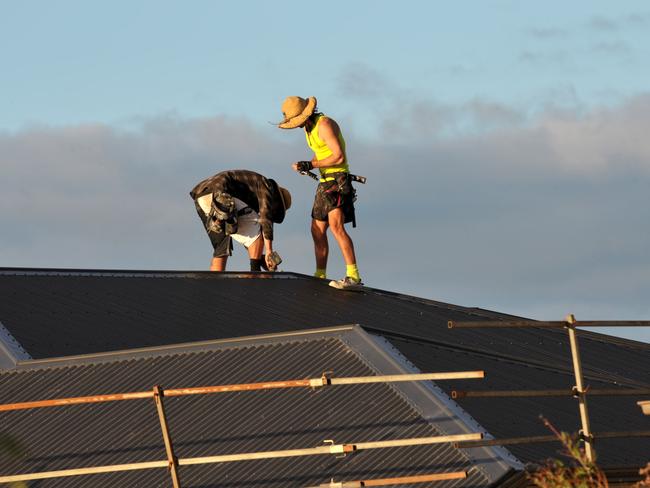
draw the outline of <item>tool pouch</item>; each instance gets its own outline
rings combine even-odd
[[[220,192],[213,193],[211,207],[206,219],[206,229],[210,232],[218,233],[223,232],[227,235],[233,234],[237,232],[237,214],[234,200],[229,194]]]

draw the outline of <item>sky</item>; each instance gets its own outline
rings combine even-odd
[[[309,223],[314,184],[290,170],[290,163],[311,157],[300,131],[278,130],[281,101],[288,95],[317,96],[319,109],[337,120],[345,135],[352,172],[368,177],[367,185],[358,185],[357,229],[351,229],[363,281],[370,286],[469,307],[477,307],[542,320],[559,320],[571,312],[580,320],[650,320],[650,241],[648,191],[650,180],[650,5],[644,1],[403,1],[331,0],[325,4],[288,1],[23,1],[0,0],[0,266],[168,270],[206,270],[212,253],[188,193],[199,180],[225,169],[248,168],[275,179],[292,192],[294,205],[276,231],[275,246],[283,257],[282,270],[311,274],[315,270]],[[341,278],[346,268],[332,240],[328,276]],[[603,332],[650,342],[650,329],[608,329]],[[245,251],[239,246],[228,264],[231,270],[248,268]]]

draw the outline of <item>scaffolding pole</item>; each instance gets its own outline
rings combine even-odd
[[[472,440],[478,440],[482,438],[482,433],[473,433],[469,434],[404,439],[370,442],[343,444],[330,444],[313,448],[272,451],[246,453],[178,459],[178,466],[221,463],[267,459],[309,456],[333,454],[341,456],[360,450],[369,449],[426,445],[442,443],[455,443]],[[167,468],[169,464],[168,460],[81,468],[64,470],[3,476],[0,476],[0,483],[5,483],[82,475],[160,468]]]
[[[555,435],[546,435],[542,436],[533,436],[497,439],[487,439],[472,441],[463,441],[453,444],[457,448],[467,448],[491,446],[501,446],[523,444],[548,443],[553,442],[563,442]],[[608,432],[592,433],[593,438],[598,439],[627,438],[645,438],[650,437],[650,431],[628,431],[626,432]]]
[[[357,488],[375,486],[386,486],[406,484],[411,484],[436,481],[460,479],[464,479],[468,476],[465,470],[460,472],[456,472],[429,474],[403,477],[376,479],[337,482],[333,481],[309,488]]]
[[[436,381],[458,379],[471,379],[484,378],[484,371],[463,371],[461,372],[452,372],[413,374],[358,377],[331,377],[325,374],[318,378],[294,380],[265,382],[173,389],[165,389],[165,397],[173,397],[194,395],[277,389],[300,388],[316,388],[328,386],[376,383],[416,381]],[[0,412],[38,408],[42,408],[106,402],[145,399],[154,397],[153,391],[136,392],[88,396],[4,404],[0,405]]]
[[[572,392],[578,399],[581,424],[580,434],[585,446],[585,452],[588,460],[592,462],[595,460],[595,453],[590,425],[587,403],[587,391],[584,382],[576,329],[580,327],[645,327],[650,326],[650,321],[586,321],[578,322],[573,314],[568,314],[563,321],[482,321],[464,322],[448,321],[448,328],[564,328],[568,332],[571,350],[573,367],[576,384]]]
[[[452,390],[451,395],[453,399],[471,398],[503,398],[526,397],[561,397],[576,396],[575,389],[550,389],[548,390]],[[650,388],[626,389],[597,389],[587,388],[586,393],[590,396],[634,396],[650,394]]]
[[[640,406],[644,415],[650,415],[650,401],[640,401],[636,404]]]
[[[159,417],[160,424],[167,456],[168,467],[174,488],[181,488],[178,470],[178,463],[177,458],[175,455],[164,408],[163,395],[164,397],[163,389],[159,386],[154,386],[153,390],[155,403]]]
[[[588,412],[586,391],[584,385],[581,362],[575,325],[576,320],[573,314],[569,314],[566,318],[567,328],[570,340],[575,379],[576,381],[575,392],[578,398],[580,415],[582,428],[580,433],[585,445],[585,451],[588,461],[595,462],[595,453],[593,443],[593,437],[591,433],[589,416]]]
[[[532,320],[506,321],[465,321],[459,322],[450,320],[448,323],[448,328],[543,328],[564,328],[568,325],[566,321],[536,321]],[[650,321],[576,321],[573,327],[650,327]]]
[[[313,448],[273,451],[247,453],[202,457],[179,459],[179,465],[209,464],[264,459],[306,456],[328,454],[344,455],[357,451],[363,450],[423,445],[461,442],[465,440],[478,440],[482,438],[482,433],[416,438],[346,444],[329,444]]]

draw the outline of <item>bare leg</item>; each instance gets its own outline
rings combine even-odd
[[[228,257],[229,256],[225,256],[221,257],[213,257],[211,261],[210,267],[210,271],[225,271],[226,269],[226,265]]]
[[[311,231],[314,243],[316,263],[317,269],[326,269],[329,249],[327,235],[328,222],[320,221],[313,219],[311,226]]]
[[[353,243],[344,226],[344,215],[342,209],[338,208],[328,212],[328,220],[329,226],[342,252],[346,265],[351,265],[356,264],[356,260]]]

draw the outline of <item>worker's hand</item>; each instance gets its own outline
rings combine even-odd
[[[313,165],[311,161],[299,161],[292,164],[292,168],[296,171],[300,172],[307,171],[313,169]]]
[[[275,271],[276,267],[277,267],[271,257],[269,253],[268,253],[264,256],[266,264],[266,265],[269,271]]]

